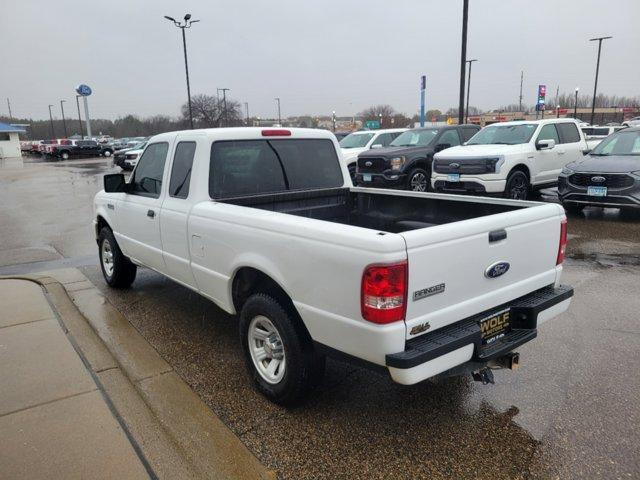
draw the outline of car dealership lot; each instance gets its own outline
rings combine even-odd
[[[415,478],[419,476],[471,478],[586,478],[639,477],[637,461],[640,393],[640,379],[634,370],[640,359],[640,332],[636,313],[640,308],[636,282],[640,271],[640,217],[588,208],[582,216],[569,216],[569,255],[563,279],[577,291],[569,312],[540,330],[538,339],[520,348],[521,370],[496,372],[496,385],[483,386],[465,377],[404,387],[394,384],[384,375],[330,360],[321,389],[308,404],[290,411],[274,406],[249,387],[237,337],[236,320],[196,294],[149,270],[142,270],[130,291],[107,290],[97,265],[97,252],[91,225],[91,200],[102,185],[102,174],[118,171],[108,159],[73,160],[54,163],[34,159],[4,164],[0,170],[0,274],[22,273],[69,264],[80,268],[262,462],[278,471],[281,478]],[[554,190],[544,190],[540,199],[554,202]]]

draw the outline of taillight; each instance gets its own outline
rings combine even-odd
[[[560,265],[564,260],[566,251],[567,241],[567,221],[565,218],[561,223],[560,238],[556,265]]]
[[[286,129],[270,129],[266,130],[262,130],[262,136],[291,136],[291,131]]]
[[[407,273],[408,269],[407,261],[395,264],[376,264],[368,266],[363,273],[361,289],[361,311],[364,319],[377,324],[386,324],[404,319],[406,309],[407,287]]]

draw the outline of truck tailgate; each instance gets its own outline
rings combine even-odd
[[[556,266],[561,227],[564,211],[560,206],[552,204],[537,204],[528,208],[401,233],[407,245],[408,268],[408,300],[406,316],[406,338],[413,338],[422,333],[430,332],[514,299],[555,282],[561,267]],[[507,272],[492,278],[486,273],[491,266],[502,262],[509,263]]]

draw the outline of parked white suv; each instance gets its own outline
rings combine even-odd
[[[462,192],[470,192],[478,194],[501,194],[507,198],[526,199],[532,189],[539,189],[556,185],[559,175],[566,164],[580,159],[588,149],[583,133],[574,119],[549,119],[547,120],[505,122],[487,126],[471,138],[465,145],[451,148],[436,154],[433,161],[432,185],[435,191]]]
[[[403,132],[407,130],[406,128],[392,129],[369,130],[353,132],[345,137],[339,142],[341,149],[343,160],[348,169],[352,179],[352,182],[355,177],[356,166],[358,155],[372,148],[381,148],[388,147],[394,139],[398,137]]]

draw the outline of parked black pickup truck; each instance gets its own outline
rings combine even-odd
[[[67,160],[72,157],[96,157],[101,156],[110,157],[113,153],[113,148],[106,145],[101,145],[92,140],[74,140],[69,143],[71,144],[62,145],[58,145],[50,152],[51,156]]]
[[[391,142],[390,147],[374,149],[361,153],[358,157],[355,184],[359,186],[367,186],[381,188],[397,188],[423,192],[429,189],[431,173],[431,166],[434,153],[464,143],[481,129],[478,125],[464,125],[457,126],[446,126],[411,129],[404,132]]]

